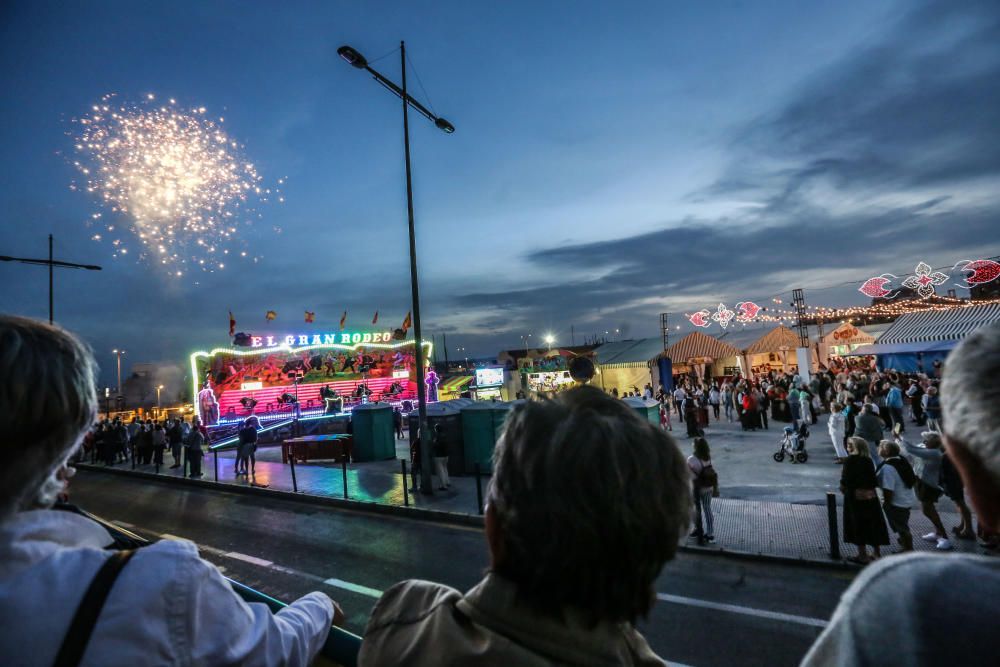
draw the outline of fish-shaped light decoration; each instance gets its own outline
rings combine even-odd
[[[736,317],[736,320],[740,322],[749,322],[753,320],[762,309],[758,304],[748,301],[737,303],[736,308],[739,312]]]
[[[859,288],[860,292],[871,298],[882,298],[893,293],[894,290],[885,289],[885,286],[891,282],[888,274],[881,274],[883,275],[870,278]]]
[[[708,318],[710,314],[707,309],[702,309],[688,316],[689,321],[695,326],[704,328],[710,326],[711,322]]]
[[[963,261],[958,263],[955,268],[970,274],[964,277],[965,287],[971,287],[991,282],[1000,276],[1000,263],[992,260],[981,260]]]

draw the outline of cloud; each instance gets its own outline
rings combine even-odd
[[[512,321],[528,322],[545,317],[577,322],[626,317],[641,318],[645,335],[655,332],[657,312],[699,307],[714,299],[766,298],[794,287],[842,285],[841,289],[813,291],[813,300],[824,305],[858,297],[847,274],[863,279],[869,270],[907,272],[919,258],[950,265],[957,257],[997,253],[1000,246],[984,247],[983,242],[996,241],[1000,206],[1000,8],[996,2],[933,2],[922,5],[901,19],[879,42],[841,58],[801,84],[769,113],[740,127],[729,146],[730,163],[711,186],[690,195],[697,201],[735,199],[742,205],[726,217],[664,220],[655,232],[616,239],[540,249],[524,258],[532,268],[548,268],[552,277],[548,284],[506,291],[470,291],[455,298],[462,307],[498,308]]]

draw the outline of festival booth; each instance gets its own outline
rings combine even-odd
[[[497,361],[508,371],[502,387],[508,397],[515,396],[520,392],[539,394],[551,394],[573,386],[574,382],[568,371],[568,363],[577,356],[593,357],[594,344],[547,349],[531,348],[501,351],[497,356]]]
[[[393,420],[393,407],[386,403],[369,403],[356,406],[352,411],[351,417],[353,430],[353,461],[358,462],[393,459],[396,455],[395,446],[395,430]]]
[[[693,331],[679,339],[660,354],[660,358],[669,359],[672,363],[672,373],[679,375],[693,373],[702,380],[735,375],[738,370],[737,360],[740,354],[738,349],[700,331]]]
[[[944,310],[927,310],[905,314],[898,318],[876,343],[859,347],[851,352],[850,356],[873,355],[877,357],[877,366],[883,370],[895,370],[903,372],[931,372],[935,361],[944,360],[950,351],[964,338],[978,328],[1000,321],[1000,304],[962,306]]]
[[[254,415],[262,426],[298,418],[345,416],[357,405],[378,401],[399,405],[416,397],[414,340],[397,340],[390,331],[370,331],[278,336],[236,333],[232,345],[190,354],[190,365],[195,408],[201,421],[209,427],[232,427]],[[433,345],[424,341],[424,354],[429,356]]]
[[[723,364],[735,363],[741,369],[744,376],[749,377],[756,373],[765,373],[771,370],[797,371],[796,355],[795,350],[800,344],[799,336],[788,327],[781,325],[767,327],[748,327],[726,331],[718,336],[719,340],[737,349],[740,355],[734,359],[722,360]]]
[[[821,334],[816,329],[816,336],[813,340],[814,350],[817,354],[819,362],[828,368],[832,359],[845,356],[859,347],[875,343],[875,336],[854,325],[844,322],[831,331]]]
[[[506,372],[504,368],[500,367],[483,367],[475,369],[475,383],[472,388],[472,393],[474,398],[479,401],[502,401],[504,397],[504,388],[507,381]]]
[[[658,337],[614,342],[602,344],[594,351],[595,357],[596,375],[591,384],[597,384],[607,392],[615,388],[620,392],[631,391],[635,386],[641,392],[648,383],[656,387],[658,383],[659,370],[655,361],[663,352],[662,338]]]
[[[456,375],[442,380],[438,387],[438,400],[445,401],[460,398],[464,392],[468,391],[475,378],[471,375]]]

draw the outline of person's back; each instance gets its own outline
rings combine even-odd
[[[863,438],[870,443],[876,443],[882,440],[884,422],[878,417],[865,409],[856,419],[854,435]]]
[[[911,667],[950,665],[965,667],[996,665],[1000,650],[995,621],[1000,617],[1000,559],[990,556],[912,553],[879,560],[864,569],[843,597],[826,631],[813,646],[802,663],[804,667],[841,665]]]
[[[516,665],[530,667],[567,664],[664,665],[633,626],[636,618],[646,616],[654,601],[653,583],[667,560],[672,558],[691,521],[691,475],[676,445],[663,431],[638,417],[630,407],[590,386],[561,392],[556,399],[527,403],[512,410],[495,451],[484,524],[492,564],[484,579],[465,594],[444,585],[418,580],[405,581],[387,590],[376,605],[365,631],[358,665]],[[557,473],[570,457],[579,476],[603,480],[600,485],[581,487],[577,477]],[[588,502],[587,513],[578,509]]]

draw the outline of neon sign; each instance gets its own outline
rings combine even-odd
[[[375,343],[388,343],[392,341],[392,332],[387,331],[383,332],[370,332],[306,334],[279,336],[267,335],[249,335],[250,347],[255,348],[268,348],[284,346],[307,346],[340,344],[341,345],[353,345]]]

